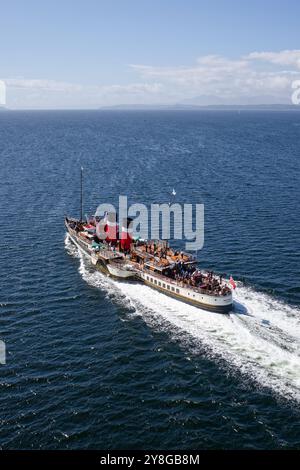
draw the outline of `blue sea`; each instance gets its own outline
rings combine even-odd
[[[300,112],[230,111],[116,111],[4,111],[0,113],[0,139],[1,181],[0,338],[6,344],[6,365],[0,365],[0,448],[5,449],[265,449],[300,448],[300,249]],[[176,189],[176,203],[203,203],[205,207],[205,244],[197,254],[201,267],[232,276],[241,283],[234,294],[235,310],[229,315],[217,315],[179,302],[142,285],[114,281],[95,271],[77,251],[65,234],[64,215],[79,217],[80,205],[80,166],[84,168],[84,212],[91,214],[102,201],[117,204],[119,195],[127,195],[130,203],[169,202],[172,189]]]

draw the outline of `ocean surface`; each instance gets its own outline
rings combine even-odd
[[[0,339],[6,343],[6,365],[0,365],[0,448],[5,449],[236,449],[300,448],[300,249],[300,112],[210,111],[97,111],[25,112],[0,112],[0,146],[1,178]],[[186,305],[144,286],[114,281],[95,271],[73,246],[65,233],[63,215],[79,216],[79,188],[80,166],[84,166],[84,212],[91,214],[102,201],[117,204],[119,194],[127,195],[130,203],[169,202],[172,189],[177,189],[176,203],[205,203],[205,244],[197,256],[202,267],[232,276],[241,283],[234,295],[235,307],[231,315],[217,315]]]

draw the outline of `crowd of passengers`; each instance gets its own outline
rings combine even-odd
[[[210,293],[218,295],[224,295],[231,291],[227,285],[222,285],[223,277],[222,275],[218,277],[214,275],[213,271],[203,274],[192,264],[188,265],[184,263],[184,253],[176,251],[174,252],[165,246],[154,242],[141,242],[137,241],[135,245],[145,247],[145,251],[153,256],[157,256],[161,259],[166,259],[167,255],[172,255],[182,260],[175,263],[176,264],[164,271],[164,275],[184,285],[188,285],[192,287],[200,288],[206,290]],[[77,233],[83,229],[83,224],[79,222],[70,222],[70,225]],[[115,243],[107,245],[111,245],[111,249],[116,249]],[[118,243],[117,242],[117,248],[120,248]],[[128,250],[128,255],[131,250]]]
[[[187,285],[209,291],[211,293],[218,295],[224,295],[230,291],[229,287],[225,285],[222,285],[223,277],[222,275],[218,277],[214,275],[213,271],[211,271],[206,274],[201,273],[194,265],[186,265],[182,262],[178,262],[176,265],[169,268],[165,270],[165,275],[170,278],[175,280],[183,285]]]
[[[160,258],[166,259],[167,255],[171,253],[170,249],[163,245],[155,242],[154,241],[148,242],[143,241],[143,242],[137,240],[135,244],[136,247],[140,247],[144,248],[144,251],[149,254],[154,256],[158,256]]]
[[[75,221],[71,221],[69,224],[70,228],[71,228],[77,232],[75,233],[77,233],[83,230],[83,224],[81,222]]]

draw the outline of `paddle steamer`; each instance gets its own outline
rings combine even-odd
[[[131,231],[132,219],[127,218],[122,220],[121,227],[116,221],[116,213],[108,213],[102,218],[94,216],[87,222],[83,221],[82,212],[82,172],[81,174],[81,214],[80,219],[65,217],[65,225],[71,240],[84,255],[88,257],[95,268],[114,278],[142,282],[165,294],[203,309],[221,313],[228,313],[232,308],[232,287],[235,287],[234,283],[212,273],[203,271],[198,268],[197,261],[193,256],[185,252],[172,250],[167,241],[134,239]]]

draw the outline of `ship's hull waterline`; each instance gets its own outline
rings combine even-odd
[[[71,240],[75,245],[91,262],[96,269],[109,276],[116,279],[129,281],[131,280],[141,282],[154,289],[168,296],[201,309],[224,314],[228,313],[233,309],[232,300],[232,293],[225,296],[217,296],[199,293],[189,288],[180,286],[168,279],[157,276],[153,273],[147,272],[135,272],[113,266],[113,264],[105,263],[101,258],[96,261],[92,253],[83,241],[79,240],[79,237],[65,224]]]

